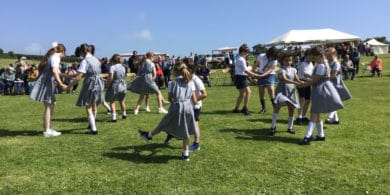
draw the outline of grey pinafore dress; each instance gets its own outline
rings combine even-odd
[[[129,90],[135,93],[140,94],[145,94],[158,93],[159,89],[156,83],[154,82],[152,74],[154,64],[148,59],[143,63],[139,75],[129,84],[128,89]]]
[[[43,70],[40,71],[40,74],[31,92],[30,97],[31,99],[36,101],[45,102],[49,104],[53,104],[56,100],[55,95],[55,82],[54,84],[55,79],[52,72],[51,61],[55,54],[51,55],[53,56],[50,56],[48,61],[45,66]]]
[[[327,113],[335,111],[339,109],[342,109],[343,107],[342,101],[336,89],[332,83],[329,79],[329,77],[325,75],[322,75],[320,80],[316,83],[312,85],[312,92],[311,101],[312,99],[311,113]],[[325,66],[322,64],[317,64],[314,69],[313,71],[313,75],[316,74],[316,70],[320,65]],[[330,67],[325,67],[328,68]]]
[[[338,70],[336,74],[336,79],[331,79],[331,81],[334,85],[342,101],[344,101],[352,98],[352,97],[348,89],[345,85],[342,79],[342,75],[341,70]],[[336,63],[340,63],[337,61],[333,61],[330,66],[331,70],[333,70],[336,65]],[[340,65],[339,66],[340,68]]]
[[[118,101],[123,101],[125,97],[127,91],[126,88],[126,71],[123,65],[121,64],[115,64],[117,65],[113,65],[114,72],[112,73],[113,75],[113,79],[110,84],[106,92],[105,100],[109,102]]]
[[[84,79],[82,88],[79,95],[76,105],[82,107],[94,104],[98,104],[97,105],[101,103],[103,99],[103,92],[104,86],[102,78],[100,76],[101,70],[100,63],[98,59],[92,56],[91,57],[87,57],[84,59],[87,63],[86,72],[84,75]]]
[[[292,67],[288,69],[283,66],[279,71],[278,76],[279,74],[279,81],[276,88],[275,92],[276,96],[274,102],[275,104],[280,103],[284,103],[285,106],[288,103],[292,104],[295,108],[300,108],[300,105],[296,93],[295,84],[285,83],[281,76],[284,73],[289,80],[294,80],[297,71],[296,69]]]
[[[170,106],[168,112],[164,117],[159,124],[157,128],[177,138],[189,138],[193,133],[195,136],[199,136],[196,130],[195,123],[193,105],[191,98],[193,91],[193,85],[188,85],[188,83],[182,82],[180,77],[173,81],[170,82],[171,87],[173,96],[173,102]]]

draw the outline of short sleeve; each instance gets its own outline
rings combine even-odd
[[[334,63],[334,64],[332,68],[333,71],[340,71],[341,70],[341,66],[339,62],[337,61],[335,62]]]
[[[82,60],[79,67],[77,71],[81,73],[84,73],[85,75],[87,67],[87,63],[85,59],[83,60]]]
[[[269,63],[271,67],[272,66],[277,66],[277,62],[278,64],[277,60],[274,60]]]
[[[317,67],[316,72],[313,74],[320,75],[325,75],[325,71],[326,72],[324,64],[318,64]]]
[[[192,87],[191,88],[194,93],[195,89],[196,91],[195,86],[193,81],[191,81],[188,83],[188,87]]]
[[[109,73],[112,74],[113,74],[115,70],[115,66],[113,64],[110,68]]]
[[[59,68],[60,66],[60,57],[57,55],[53,55],[51,58],[51,67],[54,68]]]
[[[199,91],[205,90],[205,87],[203,81],[201,79],[194,75],[196,78],[194,80],[195,88]]]

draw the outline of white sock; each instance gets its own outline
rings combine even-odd
[[[307,138],[311,137],[313,131],[316,125],[316,123],[315,123],[311,121],[310,121],[308,125],[307,131],[305,135],[306,138],[307,136]]]
[[[183,150],[183,155],[185,156],[189,156],[189,150]]]
[[[329,119],[333,119],[336,111],[332,111],[334,112],[330,112],[328,118]]]
[[[294,117],[292,116],[288,118],[288,129],[292,129],[293,127]]]
[[[103,105],[106,109],[107,111],[111,112],[111,108],[110,107],[106,101],[103,101]]]
[[[320,137],[324,137],[325,135],[324,134],[323,125],[323,121],[322,120],[318,123],[316,123],[317,128],[318,132],[318,136]]]
[[[96,125],[95,122],[95,117],[93,116],[89,116],[88,118],[90,126],[92,131],[97,131]]]
[[[150,132],[148,132],[148,136],[147,134],[148,138],[152,138],[152,133]]]
[[[303,117],[302,114],[299,114],[298,117],[300,119],[304,118]]]
[[[116,113],[112,113],[112,120],[117,120],[117,113],[115,112]]]
[[[333,121],[339,121],[338,115],[336,110],[335,112],[334,110],[335,115],[334,113]]]
[[[272,116],[272,123],[271,128],[275,128],[277,119],[278,117],[278,113],[273,113]]]
[[[123,110],[122,115],[125,116],[127,115],[125,110],[124,112]]]

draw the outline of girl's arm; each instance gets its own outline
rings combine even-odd
[[[205,99],[207,97],[207,93],[205,88],[204,90],[202,90],[200,91],[201,95],[196,98],[198,102],[199,101]]]
[[[305,82],[302,84],[299,85],[302,87],[310,86],[316,83],[321,79],[321,75],[316,75],[315,73],[312,77],[312,80],[307,82]]]
[[[331,71],[330,75],[331,79],[336,79],[337,73],[337,71],[335,70],[331,70]]]
[[[264,77],[268,76],[271,72],[275,70],[276,66],[272,66],[272,67],[267,70],[267,71],[260,75],[260,77]]]
[[[294,80],[290,80],[289,77],[288,79],[285,73],[282,73],[280,74],[283,81],[288,84],[292,84],[299,85],[300,83]]]
[[[173,103],[173,95],[170,91],[168,94],[168,101],[171,103]]]
[[[196,95],[194,90],[192,93],[192,97],[191,97],[193,105],[196,105],[197,104],[197,100]]]
[[[153,67],[152,72],[152,79],[154,80],[156,77],[156,67]]]
[[[52,72],[55,78],[55,80],[57,83],[61,90],[65,90],[67,87],[68,86],[64,85],[60,77],[60,73],[58,72],[60,72],[58,67],[53,67],[52,70]]]
[[[67,87],[67,89],[65,90],[69,89],[80,80],[81,80],[81,79],[84,75],[84,73],[79,72],[76,76],[75,78],[74,76],[74,78]]]

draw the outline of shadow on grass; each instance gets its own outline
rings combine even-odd
[[[233,108],[232,110],[222,110],[206,111],[202,111],[201,114],[204,115],[219,115],[234,114],[241,114],[242,116],[242,113],[234,113],[232,112]]]
[[[159,152],[158,148],[166,148],[177,149],[177,148],[167,145],[163,144],[153,143],[154,144],[150,144],[135,146],[128,146],[112,148],[112,151],[103,154],[103,156],[111,158],[115,158],[117,159],[131,161],[135,163],[142,163],[146,164],[151,163],[168,163],[169,160],[181,160],[181,156],[179,154],[174,156],[170,155],[162,155],[158,154]]]
[[[33,136],[42,135],[43,131],[31,130],[10,130],[0,129],[0,137],[15,136]]]
[[[246,129],[242,130],[230,128],[228,129],[222,129],[219,131],[224,132],[231,132],[237,134],[236,139],[245,140],[269,141],[274,141],[288,143],[295,144],[299,144],[299,142],[304,138],[298,137],[286,137],[283,135],[291,135],[286,131],[277,131],[275,135],[276,136],[270,136],[269,133],[269,129],[264,128],[260,129]]]
[[[83,118],[53,118],[52,121],[65,122],[80,123],[85,123],[87,122],[87,118],[85,117],[81,117]]]
[[[259,122],[266,123],[271,125],[272,121],[272,118],[258,118],[254,119],[248,119],[249,122]],[[278,118],[277,123],[281,123],[286,124],[288,123],[288,121],[284,119],[279,119]]]

